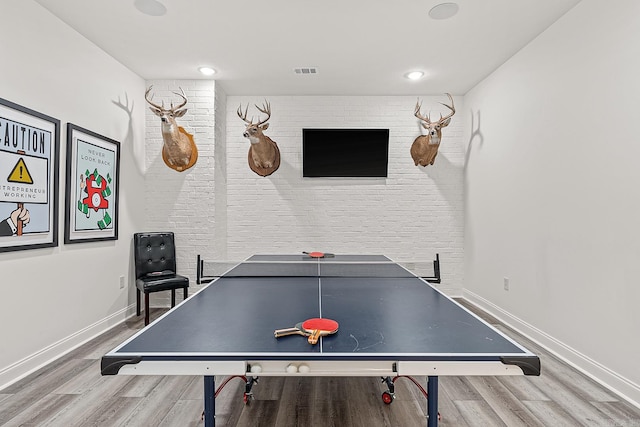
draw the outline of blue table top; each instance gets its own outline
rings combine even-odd
[[[513,356],[533,356],[528,351],[425,282],[383,256],[338,256],[334,258],[301,260],[299,255],[257,255],[235,268],[237,274],[219,278],[113,351],[109,355],[135,355],[148,357],[234,360],[279,359],[374,360],[378,359],[411,360],[482,360]],[[310,345],[302,336],[274,337],[273,330],[291,327],[311,317],[327,317],[339,322],[339,330],[336,334],[322,338],[319,345]],[[351,274],[356,277],[342,277]]]

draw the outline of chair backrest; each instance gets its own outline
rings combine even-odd
[[[159,273],[164,272],[168,274],[176,274],[176,260],[174,238],[173,232],[149,232],[145,233],[134,233],[134,247],[135,269],[136,279],[143,277],[151,273]]]

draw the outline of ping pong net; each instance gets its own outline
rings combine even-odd
[[[318,260],[290,255],[256,255],[242,262],[220,261],[206,261],[198,254],[197,261],[197,284],[206,283],[219,277],[356,277],[401,278],[420,277],[431,283],[441,283],[439,257],[437,253],[434,261],[430,262],[394,262],[383,256],[360,256],[338,255],[334,258]]]

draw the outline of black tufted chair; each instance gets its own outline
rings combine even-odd
[[[175,306],[175,290],[183,287],[185,300],[188,296],[189,278],[176,274],[176,260],[174,238],[173,232],[153,232],[151,233],[134,233],[134,250],[137,296],[137,315],[140,315],[141,292],[145,293],[145,325],[149,324],[149,294],[160,291],[171,290],[171,307]]]

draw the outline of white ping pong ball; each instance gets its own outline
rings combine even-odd
[[[286,372],[289,373],[294,373],[298,372],[298,368],[297,366],[293,364],[289,364],[286,368]]]
[[[310,371],[310,367],[308,365],[304,364],[303,364],[299,366],[298,371],[301,373],[308,373]]]
[[[252,372],[250,373],[258,373],[262,372],[262,368],[261,365],[257,364],[253,364],[255,365],[251,365],[250,371]]]

